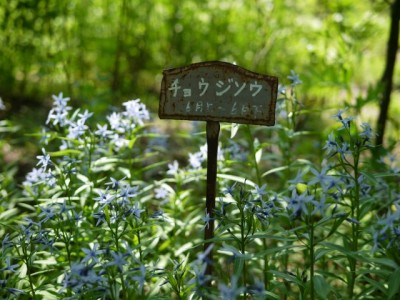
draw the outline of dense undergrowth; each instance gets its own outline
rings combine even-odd
[[[91,122],[93,113],[72,108],[62,93],[53,97],[54,104],[41,132],[30,136],[39,138],[43,149],[37,157],[37,163],[21,185],[14,184],[15,168],[4,166],[0,178],[1,189],[0,202],[0,297],[6,299],[199,299],[358,299],[396,299],[400,294],[400,211],[399,166],[394,154],[380,155],[372,145],[374,134],[371,128],[346,108],[331,113],[332,119],[311,130],[303,130],[308,117],[316,113],[305,108],[296,95],[297,76],[293,73],[291,85],[280,87],[276,113],[276,125],[272,127],[223,124],[218,159],[218,199],[214,216],[216,227],[212,246],[204,252],[203,234],[211,219],[205,213],[205,164],[207,153],[203,124],[195,122],[191,132],[182,133],[179,138],[198,149],[174,161],[173,154],[180,151],[169,137],[154,126],[146,106],[138,99],[125,102],[121,108],[111,113],[100,122]],[[1,124],[1,134],[11,134],[17,128],[4,119]],[[204,273],[208,264],[213,268],[212,276]],[[214,254],[212,262],[207,259],[207,253],[212,250]]]

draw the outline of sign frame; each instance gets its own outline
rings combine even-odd
[[[160,119],[190,120],[195,121],[212,121],[260,125],[273,126],[275,123],[275,111],[278,89],[278,78],[273,76],[256,73],[230,63],[219,61],[207,61],[192,64],[187,66],[169,69],[163,71],[163,77],[161,85],[159,112]],[[192,105],[200,104],[206,106],[210,105],[212,109],[203,112],[195,113],[187,111],[188,100],[183,95],[174,98],[171,94],[171,86],[176,78],[192,86],[193,86],[196,79],[199,80],[211,81],[213,94],[209,95],[203,95],[196,100],[192,101]],[[255,91],[251,94],[256,94],[257,90],[256,85],[262,87],[261,91],[256,98],[245,101],[242,98],[232,95],[232,91],[240,92],[245,90],[249,95],[249,90],[253,87]],[[228,93],[219,97],[214,94],[218,84],[225,86],[232,85],[230,97]],[[238,110],[235,115],[231,115],[234,109]],[[190,78],[191,74],[197,72],[194,78]],[[182,85],[176,88],[182,89]],[[231,104],[222,103],[227,101]],[[253,116],[256,114],[260,114],[260,116]],[[268,96],[263,100],[263,96]],[[225,110],[230,110],[230,114]],[[227,108],[228,104],[232,106]]]

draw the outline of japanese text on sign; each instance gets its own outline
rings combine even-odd
[[[277,78],[270,76],[254,73],[234,65],[221,62],[204,62],[181,68],[172,69],[164,71],[159,114],[161,118],[216,121],[270,125],[274,124],[275,105],[277,90]]]

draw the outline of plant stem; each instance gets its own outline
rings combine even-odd
[[[241,240],[240,246],[240,250],[243,255],[245,255],[246,241],[247,238],[245,232],[245,228],[246,224],[244,207],[245,205],[245,200],[241,198],[240,201],[239,205],[240,215],[240,224],[241,237],[240,242]],[[247,281],[247,272],[246,261],[247,260],[243,259],[243,271],[242,275],[243,281],[243,285],[245,288]],[[246,299],[246,292],[244,292],[243,297],[243,299]]]
[[[256,152],[254,147],[253,138],[249,125],[246,126],[247,132],[248,142],[252,160],[253,160],[253,164],[256,171],[257,186],[261,186],[262,184],[262,178],[260,170],[257,161],[256,156]],[[269,267],[269,260],[267,255],[264,255],[263,259],[264,261],[263,267],[264,267],[263,273],[264,281],[264,287],[268,292],[269,286],[270,284],[268,275]],[[268,247],[267,240],[262,238],[263,248],[265,251]],[[264,227],[266,226],[262,225],[264,229]]]
[[[143,258],[143,252],[142,254],[143,250],[142,252],[141,239],[140,230],[137,231],[138,244],[139,254],[140,262],[142,262]]]
[[[32,253],[36,252],[35,251],[35,250],[31,240],[29,244],[30,248],[30,253],[28,254],[27,248],[25,242],[24,242],[22,246],[22,250],[24,257],[23,257],[27,268],[27,272],[28,278],[29,283],[32,296],[32,299],[36,299],[35,289],[33,283],[32,277],[31,274],[32,268],[31,264],[32,258]]]
[[[352,220],[351,227],[352,234],[351,235],[351,250],[354,255],[358,252],[358,243],[360,227],[359,218],[360,220],[360,185],[359,180],[360,174],[359,169],[360,149],[358,144],[353,140],[351,140],[351,148],[354,161],[352,168],[353,170],[354,192],[351,197],[351,216]],[[350,270],[350,274],[348,282],[348,295],[349,299],[353,299],[354,295],[354,290],[356,278],[357,259],[353,256],[348,258]]]
[[[119,245],[119,236],[118,232],[119,222],[116,222],[115,233],[113,231],[111,225],[110,228],[113,235],[115,241],[116,251],[118,254],[120,250]],[[119,272],[121,283],[123,294],[122,300],[123,299],[129,299],[126,288],[124,279],[123,272]]]
[[[315,225],[311,224],[310,229],[310,242],[309,246],[310,254],[310,299],[313,300],[315,299],[314,284],[314,265],[315,261],[314,242],[314,226]]]
[[[261,176],[260,169],[259,169],[256,157],[256,151],[254,145],[254,139],[249,125],[246,126],[247,131],[247,135],[249,147],[250,155],[251,153],[251,158],[253,162],[253,166],[256,172],[256,175],[257,183],[260,187],[261,183]]]

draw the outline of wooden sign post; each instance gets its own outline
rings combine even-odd
[[[218,61],[211,61],[192,64],[184,67],[165,70],[163,74],[159,110],[159,118],[168,119],[206,121],[206,131],[208,152],[207,165],[206,213],[210,218],[209,224],[205,228],[205,251],[210,246],[210,241],[214,236],[214,217],[216,190],[217,164],[218,140],[220,126],[219,122],[224,122],[252,124],[271,126],[275,125],[275,109],[278,85],[277,77],[255,73],[232,64]],[[206,271],[207,276],[212,273],[212,266],[208,263]],[[212,250],[207,256],[212,262]]]

